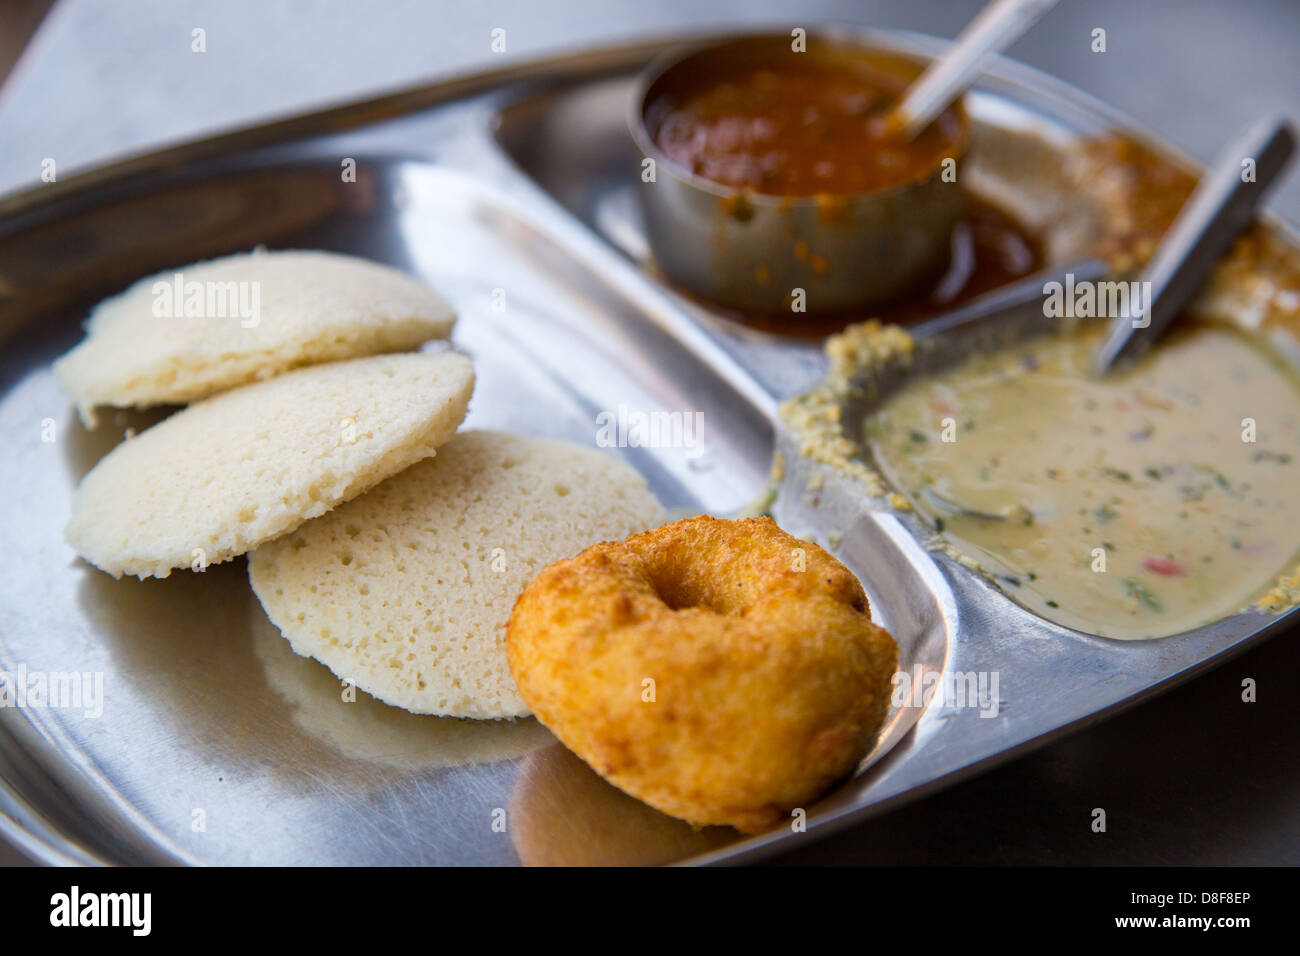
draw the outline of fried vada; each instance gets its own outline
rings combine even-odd
[[[850,570],[823,549],[785,533],[768,517],[733,522],[699,515],[615,542],[600,543],[547,567],[528,584],[514,605],[505,636],[509,668],[528,707],[559,739],[613,785],[670,815],[701,825],[728,824],[744,832],[761,832],[808,803],[853,769],[874,743],[887,716],[891,678],[897,667],[897,646],[887,631],[872,622],[865,592]]]

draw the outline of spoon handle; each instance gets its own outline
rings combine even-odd
[[[1056,0],[993,0],[964,29],[946,55],[934,61],[908,89],[893,113],[906,139],[912,139],[964,90],[989,56],[1011,44],[1043,14],[1055,4]]]
[[[1095,369],[1098,376],[1106,375],[1119,361],[1131,359],[1151,345],[1204,282],[1209,273],[1239,234],[1250,224],[1266,190],[1285,167],[1295,147],[1295,137],[1286,119],[1271,119],[1252,126],[1227,147],[1181,209],[1140,278],[1149,284],[1140,296],[1141,305],[1135,314],[1112,317],[1109,337],[1097,352]],[[1246,177],[1247,160],[1253,160],[1254,177]]]

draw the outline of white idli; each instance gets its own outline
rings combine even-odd
[[[401,271],[363,259],[320,251],[258,251],[181,267],[140,280],[120,294],[97,305],[87,322],[87,338],[54,364],[57,379],[76,404],[83,421],[93,428],[95,406],[137,407],[190,402],[300,366],[415,348],[430,339],[448,336],[455,319],[452,308],[424,284]]]
[[[518,593],[542,568],[602,540],[620,539],[662,522],[663,510],[638,473],[600,452],[567,443],[486,431],[456,434],[433,460],[421,462],[344,506],[249,554],[249,578],[266,612],[300,655],[314,657],[379,700],[418,713],[480,718],[521,716],[528,713],[507,669],[504,628]]]
[[[166,577],[172,569],[219,564],[324,513],[433,453],[453,434],[466,413],[474,379],[471,361],[455,353],[413,353],[366,358],[309,367],[226,392],[191,406],[116,447],[86,475],[75,493],[66,538],[82,557],[109,574]]]

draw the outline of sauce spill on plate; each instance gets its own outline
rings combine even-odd
[[[962,198],[962,210],[953,229],[949,259],[942,273],[932,282],[913,293],[870,310],[799,313],[788,311],[770,314],[729,309],[692,297],[729,320],[769,333],[797,338],[821,339],[839,332],[850,326],[874,318],[886,323],[911,324],[957,308],[975,298],[1040,270],[1045,263],[1041,239],[997,205],[967,193]]]
[[[1134,368],[1101,381],[1090,377],[1092,354],[1101,329],[1042,339],[996,353],[977,356],[939,376],[915,382],[897,395],[866,423],[871,452],[887,480],[941,531],[951,552],[986,571],[1006,593],[1036,614],[1087,633],[1124,640],[1168,636],[1229,616],[1252,603],[1300,556],[1300,381],[1280,359],[1239,332],[1220,326],[1194,325],[1178,330]],[[939,508],[935,501],[958,503],[963,510],[1008,516],[998,521]]]

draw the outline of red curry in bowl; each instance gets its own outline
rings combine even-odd
[[[911,141],[903,139],[886,117],[906,86],[906,79],[851,57],[788,55],[769,65],[753,65],[728,74],[705,76],[695,88],[663,96],[647,104],[646,119],[652,139],[665,156],[699,176],[722,185],[765,195],[804,197],[826,194],[856,194],[891,188],[924,179],[963,146],[967,127],[959,110],[950,107]]]
[[[749,314],[820,314],[881,307],[927,287],[946,270],[954,227],[964,207],[964,191],[956,181],[970,135],[970,122],[960,99],[914,141],[902,140],[886,119],[896,98],[923,69],[922,60],[834,37],[809,34],[805,51],[793,48],[790,35],[761,34],[710,43],[665,55],[648,68],[629,107],[629,130],[643,158],[639,191],[648,237],[658,270],[676,287],[713,304]]]

